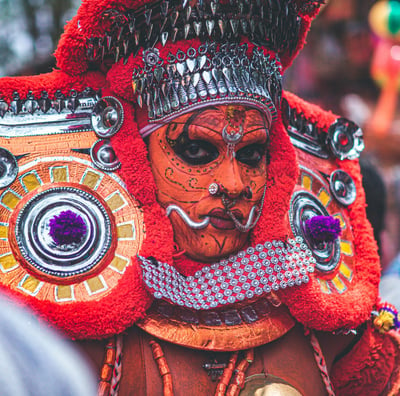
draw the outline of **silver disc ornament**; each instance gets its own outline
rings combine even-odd
[[[18,174],[18,166],[17,161],[15,157],[11,152],[4,148],[0,147],[0,189],[8,186],[13,183],[16,178]]]
[[[316,259],[316,268],[323,272],[328,272],[334,270],[337,266],[341,257],[340,243],[339,239],[332,241],[314,241],[310,235],[306,225],[307,220],[315,216],[329,216],[327,209],[323,206],[319,200],[310,193],[305,191],[301,191],[294,194],[291,204],[290,217],[291,224],[294,234],[302,236],[312,251],[314,256]]]
[[[15,237],[21,256],[30,264],[41,272],[58,277],[69,277],[90,271],[104,256],[110,247],[112,238],[112,224],[109,214],[99,199],[85,191],[74,187],[67,186],[50,188],[36,195],[28,201],[18,214],[15,227]]]

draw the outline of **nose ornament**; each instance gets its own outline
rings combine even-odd
[[[218,197],[220,196],[224,196],[229,199],[233,200],[232,194],[230,194],[228,190],[220,183],[219,183],[214,182],[209,185],[208,190],[210,194],[210,195]],[[242,196],[247,199],[251,199],[253,195],[253,194],[252,190],[250,186],[246,186],[240,194],[240,196]]]

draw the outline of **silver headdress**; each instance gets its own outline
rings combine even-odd
[[[145,67],[135,69],[133,73],[133,89],[140,107],[147,106],[149,124],[140,130],[143,137],[147,136],[155,128],[157,123],[166,121],[170,118],[194,108],[200,108],[211,103],[226,104],[234,102],[259,108],[269,116],[271,121],[276,117],[277,109],[281,100],[281,72],[279,62],[269,55],[265,55],[262,49],[254,48],[250,58],[247,54],[247,44],[218,44],[214,42],[201,44],[198,49],[191,47],[185,52],[179,50],[174,56],[171,52],[166,59],[160,58],[158,50],[154,48],[144,51],[143,56]]]

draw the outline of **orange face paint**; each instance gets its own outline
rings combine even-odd
[[[150,160],[157,187],[157,200],[167,211],[173,227],[175,243],[190,257],[200,261],[213,261],[236,252],[246,244],[251,228],[255,225],[265,189],[267,173],[267,159],[268,127],[267,117],[258,110],[236,105],[228,106],[224,105],[194,111],[181,116],[157,130],[150,136],[149,143]]]

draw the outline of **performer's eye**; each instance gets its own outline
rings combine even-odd
[[[176,154],[182,159],[186,162],[191,165],[201,165],[206,164],[213,161],[218,157],[219,153],[216,147],[210,143],[206,141],[202,140],[188,140],[185,142],[178,142],[173,148]]]
[[[254,167],[258,166],[262,159],[265,153],[265,146],[261,144],[256,144],[256,143],[244,147],[236,152],[236,160],[252,167]]]

